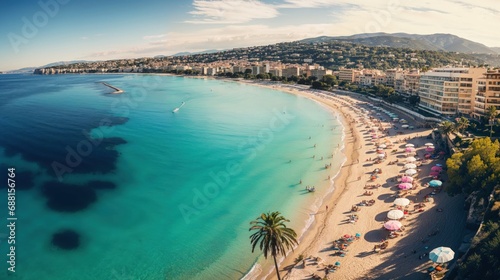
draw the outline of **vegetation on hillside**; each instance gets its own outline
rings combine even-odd
[[[485,207],[485,214],[483,220],[483,226],[473,241],[469,252],[458,266],[457,279],[500,279],[500,166],[500,144],[498,140],[492,142],[490,138],[484,137],[473,141],[468,149],[462,153],[455,153],[452,157],[447,160],[448,176],[447,191],[452,194],[462,193],[475,196],[477,203],[476,207]]]

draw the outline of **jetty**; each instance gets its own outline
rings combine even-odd
[[[104,85],[116,91],[112,92],[110,93],[112,94],[120,94],[124,92],[123,90],[107,83],[103,82],[100,82]]]

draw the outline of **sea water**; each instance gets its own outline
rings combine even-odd
[[[248,273],[252,266],[262,258],[260,252],[251,253],[249,223],[265,211],[281,211],[299,235],[312,220],[324,196],[333,190],[328,177],[333,177],[339,170],[344,158],[341,152],[343,129],[335,114],[315,102],[299,96],[231,81],[151,75],[118,75],[0,75],[0,168],[2,182],[7,180],[7,168],[16,167],[16,188],[15,273],[7,272],[9,228],[0,227],[1,263],[0,279],[121,279],[239,279]],[[53,234],[69,229],[78,235],[79,242],[74,249],[63,249],[53,244]],[[0,219],[6,223],[8,215],[6,181],[0,188]],[[101,82],[105,82],[126,91],[115,95]],[[316,192],[308,193],[305,186],[316,186]]]

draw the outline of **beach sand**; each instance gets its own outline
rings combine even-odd
[[[425,202],[426,206],[422,212],[410,213],[402,222],[405,228],[397,238],[389,239],[388,248],[378,253],[374,252],[373,247],[388,236],[388,232],[383,227],[388,211],[394,209],[393,205],[398,183],[391,180],[398,175],[403,174],[406,155],[404,148],[405,144],[410,143],[417,145],[417,156],[423,157],[424,144],[433,141],[425,138],[431,133],[431,129],[402,129],[400,124],[395,125],[400,129],[395,131],[390,123],[384,123],[390,135],[382,138],[391,140],[394,146],[386,150],[388,157],[384,162],[377,164],[367,159],[376,157],[376,148],[368,128],[360,122],[358,113],[349,106],[368,108],[364,103],[368,101],[354,93],[350,96],[340,95],[328,96],[318,91],[305,90],[295,86],[243,81],[249,84],[263,86],[313,99],[341,113],[345,131],[345,147],[343,151],[347,159],[334,183],[335,191],[324,200],[324,204],[315,215],[316,220],[306,233],[301,238],[299,246],[284,259],[280,266],[280,272],[284,279],[311,279],[313,274],[325,277],[325,265],[341,262],[339,269],[326,275],[328,279],[429,279],[426,269],[432,265],[427,256],[419,257],[438,246],[446,246],[456,250],[460,245],[464,235],[466,214],[463,205],[464,198],[460,196],[450,197],[444,192],[438,193],[431,202]],[[429,176],[431,167],[438,163],[445,165],[444,159],[437,159],[421,165],[415,180],[420,186],[406,196],[412,203],[407,210],[413,211],[413,205],[424,201],[424,196],[433,191],[423,185],[432,179]],[[333,241],[346,234],[353,235],[360,232],[361,238],[351,243],[345,256],[334,256]],[[347,221],[352,206],[370,198],[376,201],[373,206],[360,206],[359,219],[355,224]],[[262,274],[257,279],[277,279],[275,272],[268,273],[272,267],[269,259],[262,269]],[[374,195],[364,196],[366,184],[381,184],[379,188],[370,190]],[[369,182],[371,172],[376,168],[382,168],[382,173],[375,181]],[[416,125],[415,120],[397,111],[401,118],[406,118],[410,125]],[[307,258],[305,262],[294,263],[295,258],[302,254]],[[390,165],[388,163],[396,160],[400,162]],[[386,114],[379,117],[390,119]],[[320,258],[318,262],[309,257]],[[403,131],[402,135],[395,135],[399,131]],[[443,212],[435,211],[442,207]]]

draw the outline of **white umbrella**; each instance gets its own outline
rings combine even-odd
[[[410,126],[406,124],[405,124],[400,127],[404,128],[408,128]]]
[[[383,149],[387,147],[387,145],[383,144],[382,144],[378,146],[378,148],[382,148]]]
[[[406,198],[398,198],[394,200],[394,204],[398,206],[406,206],[410,204],[410,200]]]
[[[415,145],[410,143],[408,144],[406,144],[405,147],[414,147]]]
[[[388,212],[387,217],[390,219],[394,220],[398,220],[402,218],[403,216],[404,218],[404,212],[400,210],[392,210]]]
[[[406,160],[408,162],[415,162],[416,160],[416,158],[414,157],[407,157]]]
[[[405,171],[405,174],[408,175],[413,175],[417,174],[417,171],[414,169],[409,169]]]
[[[434,146],[434,144],[432,143],[425,143],[425,146]]]
[[[407,163],[409,164],[405,164],[404,167],[406,169],[415,169],[417,167],[416,164],[412,163]]]
[[[378,154],[378,156],[377,154],[378,158],[382,159],[385,158],[385,154]]]
[[[451,248],[447,247],[440,247],[433,249],[429,254],[429,259],[434,262],[437,263],[445,263],[451,261],[454,257],[454,252]]]

